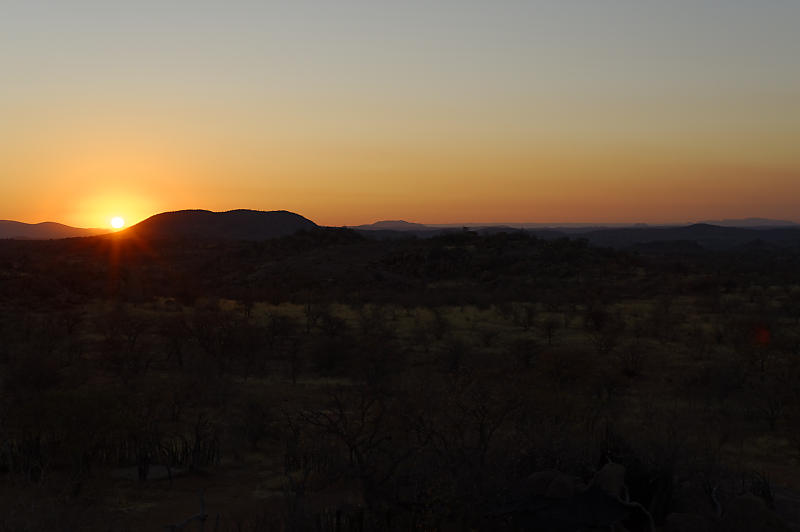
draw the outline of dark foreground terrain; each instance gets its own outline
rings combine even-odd
[[[345,229],[312,228],[292,236],[258,242],[163,238],[131,234],[49,241],[0,241],[0,531],[287,530],[779,531],[800,528],[800,247],[787,242],[777,246],[761,241],[714,251],[686,240],[618,249],[595,247],[581,239],[541,239],[519,231],[482,236],[465,230],[425,239],[376,240]]]

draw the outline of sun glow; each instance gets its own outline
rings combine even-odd
[[[112,228],[116,229],[120,229],[124,227],[125,226],[125,222],[123,218],[118,216],[114,216],[116,217],[111,218],[110,223]]]

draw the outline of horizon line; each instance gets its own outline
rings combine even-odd
[[[800,225],[800,221],[792,219],[780,218],[770,218],[762,216],[747,216],[749,217],[721,218],[680,221],[570,221],[491,221],[449,222],[428,222],[410,221],[402,218],[380,219],[372,222],[351,224],[322,224],[314,223],[322,227],[334,227],[353,228],[363,226],[368,226],[383,222],[397,222],[420,225],[434,228],[441,227],[509,226],[574,227],[627,226],[678,226],[704,223],[713,225],[713,222],[743,222],[761,220],[768,222],[785,223]],[[159,214],[195,211],[202,211],[216,213],[226,213],[238,211],[269,212],[287,212],[306,217],[305,215],[286,209],[274,209],[270,210],[260,209],[239,208],[216,211],[209,209],[192,208],[184,209],[168,210],[152,214],[143,218],[139,221],[126,226],[131,227]],[[3,218],[0,222],[22,223],[28,225],[56,224],[77,229],[98,230],[104,230],[109,229],[104,227],[84,227],[51,220],[36,222],[28,222]]]

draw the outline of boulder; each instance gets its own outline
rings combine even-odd
[[[592,485],[596,486],[611,497],[615,497],[626,500],[625,492],[626,493],[625,481],[626,469],[624,465],[613,463],[608,463],[599,470],[592,481]]]
[[[717,517],[717,513],[710,495],[701,482],[693,481],[687,481],[676,487],[672,495],[672,510],[677,513],[682,514],[694,514],[709,517]]]
[[[545,497],[563,499],[573,497],[583,491],[586,487],[580,478],[574,476],[563,474],[558,474],[551,481],[545,493]]]
[[[525,486],[531,495],[544,496],[553,480],[553,479],[562,474],[556,470],[545,470],[532,473],[525,482]]]

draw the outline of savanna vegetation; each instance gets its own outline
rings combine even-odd
[[[0,255],[0,530],[397,530],[787,530],[796,524],[800,481],[800,249],[751,246],[724,251],[662,247],[627,250],[594,247],[581,240],[543,240],[522,232],[483,236],[467,231],[426,239],[369,240],[349,230],[321,229],[263,242],[128,239],[111,236],[53,241],[1,241]]]

